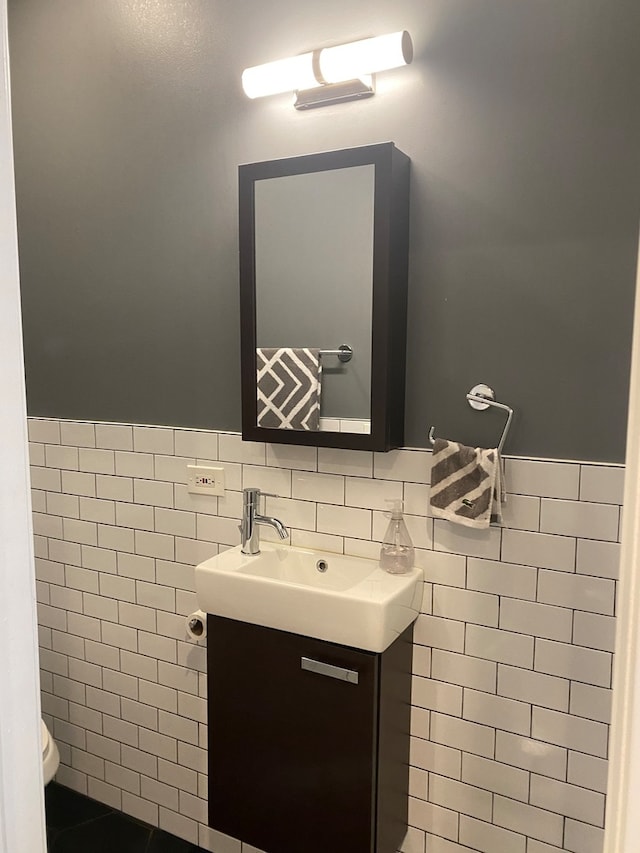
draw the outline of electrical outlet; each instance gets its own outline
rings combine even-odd
[[[188,492],[198,494],[224,496],[225,490],[224,468],[220,467],[187,465],[188,481]]]

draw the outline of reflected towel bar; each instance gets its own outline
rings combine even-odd
[[[322,356],[334,355],[338,357],[339,361],[343,363],[347,363],[352,359],[353,351],[351,347],[347,345],[342,345],[336,349],[323,349],[319,350],[319,355]]]
[[[505,404],[495,401],[493,391],[489,386],[482,384],[478,384],[472,388],[470,392],[465,396],[471,407],[477,410],[484,410],[490,407],[498,408],[508,413],[508,415],[500,440],[497,447],[498,453],[501,453],[510,427],[513,415],[513,409]],[[432,446],[435,443],[434,426],[429,429],[429,440]]]

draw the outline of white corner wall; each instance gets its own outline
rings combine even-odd
[[[0,0],[0,171],[0,520],[0,648],[2,656],[0,671],[0,853],[38,853],[46,851],[39,721],[40,713],[34,580],[26,435],[26,417],[21,328],[9,87],[6,0]]]
[[[636,807],[640,796],[640,256],[639,252],[629,409],[627,448],[627,474],[624,501],[625,509],[622,534],[620,581],[618,588],[616,654],[613,682],[615,686],[612,722],[605,843],[605,853],[629,853],[636,850],[640,836],[640,810]]]

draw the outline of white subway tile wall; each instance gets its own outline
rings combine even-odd
[[[245,443],[237,434],[158,427],[29,419],[41,654],[43,714],[61,750],[60,782],[215,853],[261,853],[206,826],[206,656],[204,643],[188,642],[184,617],[196,607],[193,565],[237,543],[242,486],[258,486],[281,495],[268,508],[289,527],[294,545],[375,557],[386,525],[385,499],[404,497],[408,523],[425,578],[423,608],[415,626],[411,755],[410,828],[401,853],[545,853],[598,853],[602,850],[623,469],[616,465],[518,459],[506,460],[507,489],[511,491],[503,529],[470,530],[432,519],[428,508],[430,451],[400,449],[387,454]],[[215,462],[224,466],[227,490],[221,499],[186,492],[187,463]]]

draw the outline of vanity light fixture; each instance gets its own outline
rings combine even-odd
[[[308,109],[333,103],[373,96],[375,92],[373,75],[378,72],[409,64],[413,57],[412,39],[406,30],[345,44],[319,49],[286,59],[276,61],[246,69],[242,75],[243,88],[248,97],[254,98],[291,91],[296,93],[295,108]]]

